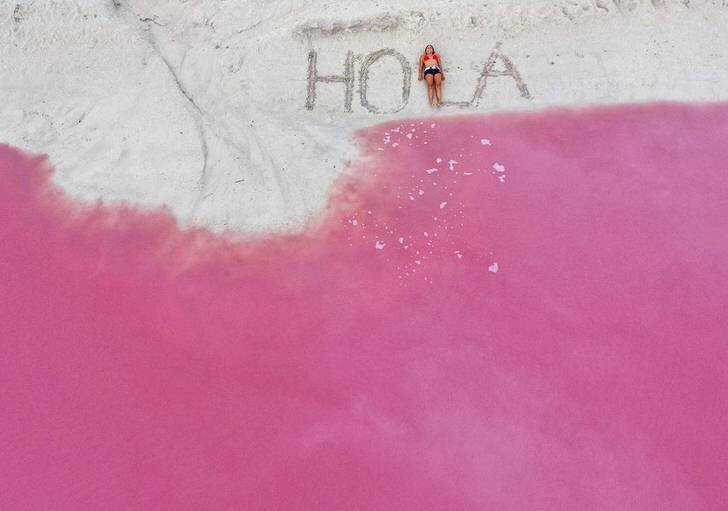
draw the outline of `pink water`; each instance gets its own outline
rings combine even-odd
[[[52,184],[49,163],[3,146],[0,151],[0,509],[37,510],[221,509],[250,510],[721,510],[728,495],[728,105],[698,106],[660,104],[568,112],[408,121],[377,127],[360,134],[364,156],[351,166],[326,211],[303,234],[258,240],[180,230],[166,213],[72,202]]]

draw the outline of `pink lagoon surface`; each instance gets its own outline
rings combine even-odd
[[[300,234],[263,238],[180,229],[169,213],[125,206],[75,203],[52,183],[51,162],[2,146],[0,154],[0,508],[24,510],[225,510],[724,510],[728,494],[728,105],[651,104],[597,109],[405,121],[378,126],[359,134],[362,154],[336,186],[328,208]]]

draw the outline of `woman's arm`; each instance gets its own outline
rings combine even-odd
[[[424,58],[424,55],[420,57],[419,66],[418,76],[418,80],[422,81],[423,79]]]

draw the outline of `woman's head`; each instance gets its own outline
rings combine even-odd
[[[435,53],[434,47],[432,45],[428,44],[425,48],[425,55],[430,55]]]

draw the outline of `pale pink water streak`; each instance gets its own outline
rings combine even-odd
[[[252,240],[212,235],[203,230],[181,231],[167,214],[125,207],[75,204],[51,184],[47,163],[0,147],[0,509],[190,509],[573,510],[599,509],[720,510],[728,499],[728,319],[728,107],[658,104],[605,109],[407,121],[373,128],[360,134],[364,154],[339,184],[328,209],[303,234]]]

